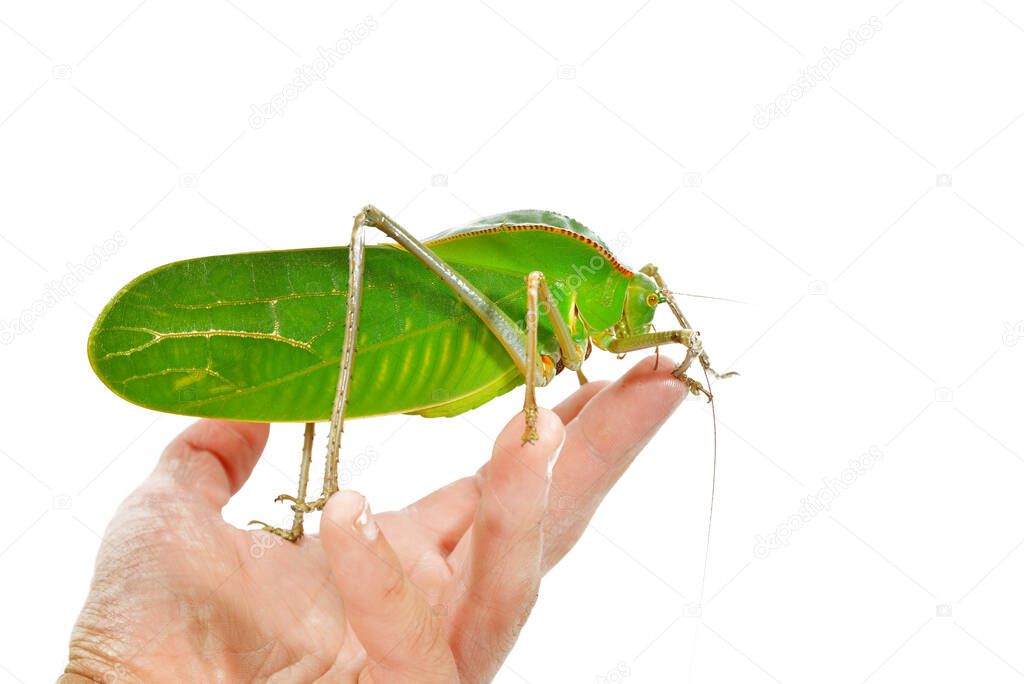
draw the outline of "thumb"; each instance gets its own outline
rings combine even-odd
[[[366,651],[373,682],[458,682],[458,674],[441,621],[419,590],[406,577],[399,558],[381,531],[364,497],[352,491],[344,491],[333,496],[327,503],[321,523],[321,536],[335,583],[344,603],[345,616]]]

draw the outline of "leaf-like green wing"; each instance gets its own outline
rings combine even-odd
[[[89,338],[88,355],[97,376],[116,393],[135,404],[170,413],[256,421],[328,420],[334,398],[345,317],[348,273],[348,248],[325,248],[216,256],[171,263],[144,274],[119,291],[100,315]],[[383,245],[367,247],[363,303],[348,415],[352,417],[402,412],[449,415],[472,408],[522,382],[504,348],[467,306],[414,256],[397,247]],[[600,247],[572,230],[496,230],[438,240],[433,249],[517,321],[525,321],[525,275],[533,269],[547,273],[563,316],[575,305],[590,326],[602,330],[620,318],[625,280]],[[558,354],[547,317],[540,318],[541,352]]]
[[[163,412],[243,420],[286,421],[328,420],[336,386],[346,304],[348,248],[329,248],[216,256],[173,263],[144,274],[119,291],[99,317],[89,338],[88,355],[98,377],[117,394],[134,403]],[[362,313],[349,413],[351,417],[418,411],[486,391],[492,395],[510,388],[509,369],[514,367],[501,346],[474,314],[434,275],[406,251],[386,246],[368,247]],[[525,297],[522,276],[466,266],[466,273],[518,320],[523,318]],[[472,408],[473,400],[459,405]]]
[[[160,410],[207,416],[204,405],[219,397],[237,397],[235,408],[226,414],[244,418],[259,413],[256,406],[267,401],[268,392],[294,378],[303,376],[324,382],[320,375],[336,364],[338,340],[327,339],[344,315],[347,251],[342,248],[228,255],[173,263],[148,272],[127,285],[111,301],[97,320],[89,340],[89,358],[98,376],[115,392],[133,402]],[[296,406],[297,414],[307,407]],[[287,397],[301,403],[301,397]]]

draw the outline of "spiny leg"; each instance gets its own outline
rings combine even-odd
[[[285,494],[279,495],[274,501],[292,501],[294,514],[291,530],[287,530],[254,520],[249,523],[261,525],[263,530],[281,537],[289,541],[296,541],[303,536],[303,516],[307,509],[305,500],[307,489],[314,437],[315,426],[314,422],[306,422],[305,428],[297,494],[295,497]]]
[[[587,384],[589,380],[582,370],[582,362],[581,360],[580,367],[575,370],[580,386]],[[592,340],[588,337],[587,342],[587,346],[582,355],[584,361],[589,358],[592,348]],[[578,314],[574,306],[571,315],[571,320],[575,321],[575,316]]]
[[[639,271],[653,278],[673,314],[681,326],[686,329],[693,329],[672,294],[663,278],[654,264],[648,264]],[[735,372],[718,373],[713,367],[707,354],[702,348],[695,353],[704,370],[717,379],[723,379],[739,374]],[[688,361],[686,367],[680,366],[683,373],[689,367]]]
[[[328,498],[338,490],[339,455],[355,354],[361,308],[365,263],[365,229],[368,218],[364,209],[355,219],[349,249],[349,274],[345,331],[339,370],[339,376],[332,410],[327,447],[327,460],[325,469],[321,508]]]
[[[539,312],[538,299],[538,273],[534,272],[527,277],[527,284],[526,339],[526,352],[530,367],[534,361],[539,359],[537,344],[537,332]],[[524,417],[525,427],[522,439],[523,443],[536,441],[539,436],[536,429],[538,411],[536,401],[535,390],[537,379],[535,373],[527,373],[525,378]]]
[[[355,354],[365,266],[365,231],[369,228],[378,230],[397,242],[436,275],[473,311],[503,345],[515,364],[524,375],[543,372],[540,362],[527,360],[525,335],[511,318],[483,293],[410,233],[372,205],[367,205],[355,218],[349,250],[349,275],[345,335],[340,362],[338,383],[332,408],[323,491],[321,497],[305,506],[305,510],[321,510],[331,495],[338,491],[338,460]]]
[[[347,407],[362,299],[363,279],[365,268],[365,228],[368,224],[367,208],[355,217],[349,248],[349,272],[344,333],[335,397],[333,403],[327,445],[327,452],[322,492],[319,498],[303,506],[307,511],[322,510],[330,496],[339,491],[338,479],[340,446],[344,425],[345,411]],[[300,512],[298,502],[295,511]]]
[[[694,358],[700,358],[703,352],[698,332],[690,329],[675,330],[645,333],[611,339],[607,345],[608,351],[621,354],[644,349],[655,348],[663,344],[674,343],[684,345],[687,350],[685,358],[673,371],[673,375],[680,380],[687,383],[692,394],[704,394],[710,401],[713,395],[699,382],[687,376],[686,372],[689,368]]]
[[[524,404],[524,414],[526,425],[522,440],[524,444],[539,439],[536,429],[537,417],[537,408],[535,390],[538,383],[545,384],[553,377],[553,371],[549,374],[549,366],[543,362],[537,346],[537,332],[540,313],[542,308],[551,322],[562,356],[561,361],[565,367],[576,371],[581,384],[588,382],[580,369],[585,355],[580,346],[573,340],[569,326],[560,314],[555,300],[547,284],[543,272],[533,271],[527,277],[526,348],[529,367],[541,368],[541,374],[527,374]]]

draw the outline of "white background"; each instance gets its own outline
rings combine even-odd
[[[1024,572],[1024,472],[1019,383],[1024,345],[1022,186],[1024,9],[1009,0],[754,3],[726,2],[516,3],[500,0],[423,3],[406,0],[352,3],[130,0],[104,3],[0,2],[0,290],[3,294],[0,571],[0,681],[51,680],[63,666],[67,636],[85,595],[99,536],[118,502],[151,468],[163,446],[191,420],[148,412],[115,398],[91,374],[84,351],[94,315],[123,283],[151,267],[185,257],[259,249],[345,244],[352,215],[371,200],[421,236],[501,210],[539,206],[572,214],[609,239],[629,236],[621,258],[636,267],[655,260],[676,289],[743,300],[745,305],[690,298],[682,302],[718,365],[744,374],[719,386],[718,492],[706,592],[698,611],[712,455],[708,407],[689,400],[611,494],[576,550],[545,582],[538,607],[498,679],[503,682],[794,682],[1017,681],[1024,677],[1021,576]],[[383,511],[477,468],[488,455],[490,438],[519,407],[518,391],[458,419],[391,418],[358,421],[345,434],[350,455],[373,446],[381,455],[352,483]],[[265,457],[227,514],[235,522],[283,514],[270,499],[293,488],[301,426],[276,427]],[[250,126],[250,107],[271,101],[305,64],[369,17],[377,27],[316,83],[258,129]],[[755,108],[772,102],[873,15],[882,27],[765,127],[754,126]],[[790,517],[872,447],[881,457],[807,521]],[[595,353],[591,377],[614,377],[630,363]],[[759,558],[754,546],[780,527],[791,529],[787,544]],[[568,373],[541,395],[550,406],[574,387]],[[92,250],[120,234],[125,244],[97,264]],[[65,277],[74,292],[46,300],[47,284]]]

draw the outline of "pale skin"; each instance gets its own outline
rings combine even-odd
[[[456,481],[397,512],[373,513],[359,493],[342,490],[327,502],[319,533],[291,545],[265,532],[241,530],[223,521],[220,510],[248,478],[268,439],[267,424],[199,420],[168,446],[153,473],[120,507],[102,542],[89,595],[71,637],[69,664],[60,682],[225,681],[405,683],[487,682],[500,670],[537,598],[541,579],[577,542],[601,500],[686,395],[688,386],[672,375],[671,360],[644,359],[614,383],[590,382],[552,411],[539,410],[537,442],[523,444],[523,415],[515,417],[496,439],[491,459],[477,474]],[[680,458],[676,449],[659,457]]]

